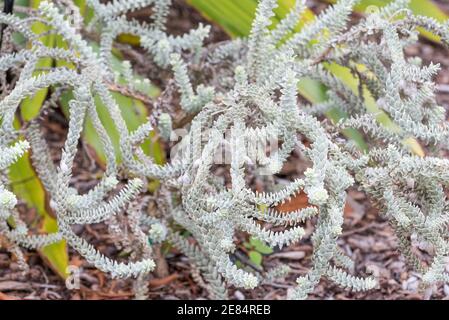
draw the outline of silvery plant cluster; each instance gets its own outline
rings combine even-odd
[[[0,13],[0,23],[7,25],[6,31],[20,33],[30,45],[9,52],[5,49],[0,56],[0,73],[13,72],[18,76],[14,84],[4,85],[0,100],[0,233],[9,250],[24,264],[22,249],[39,249],[63,239],[89,263],[114,277],[135,277],[138,297],[145,297],[145,277],[154,270],[153,244],[168,241],[186,256],[213,298],[226,298],[229,286],[252,289],[275,277],[285,277],[289,272],[288,266],[282,264],[272,270],[256,271],[239,267],[231,257],[236,249],[236,234],[246,233],[274,248],[281,249],[307,237],[313,245],[311,268],[296,279],[297,285],[289,290],[287,299],[305,299],[323,278],[354,291],[376,289],[377,282],[374,276],[362,277],[354,274],[354,263],[337,244],[344,222],[344,209],[348,188],[357,188],[365,193],[395,230],[400,249],[412,269],[422,273],[422,283],[427,286],[449,281],[445,266],[449,252],[448,237],[449,207],[444,188],[449,184],[449,160],[441,156],[448,147],[449,130],[444,109],[436,103],[433,79],[440,67],[434,64],[424,65],[419,57],[405,57],[404,48],[418,41],[418,28],[424,28],[439,36],[446,44],[449,40],[449,25],[410,13],[407,0],[397,0],[368,14],[351,27],[348,22],[356,0],[340,0],[294,33],[306,6],[304,1],[298,0],[292,9],[276,26],[271,25],[278,0],[260,0],[249,37],[205,45],[210,29],[202,24],[182,35],[170,35],[165,28],[171,0],[117,0],[104,4],[97,0],[86,0],[95,13],[93,19],[85,26],[78,8],[69,0],[41,3],[37,11],[23,18]],[[109,89],[118,81],[113,69],[113,48],[116,37],[124,33],[138,36],[149,63],[167,77],[167,88],[159,98],[146,97],[155,103],[150,117],[135,130],[129,131],[119,106]],[[38,176],[48,195],[50,207],[57,219],[58,231],[51,234],[33,234],[19,215],[17,204],[22,200],[11,191],[8,168],[28,151]],[[52,87],[53,94],[40,111],[57,107],[60,93],[71,89],[73,96],[69,103],[68,129],[58,164],[52,160],[39,118],[18,126],[15,117],[21,102],[42,89]],[[90,191],[81,194],[72,183],[74,162],[88,117],[98,136],[107,161],[103,175]],[[130,231],[122,241],[133,253],[126,263],[108,258],[72,230],[73,226],[105,222],[117,236],[124,220]],[[154,132],[168,142],[175,134],[175,121],[184,134],[167,163],[161,166],[142,151],[141,145]],[[299,178],[283,184],[274,179],[293,152],[299,152],[310,164]],[[298,86],[304,79],[315,80],[327,86],[327,100],[310,105],[298,96]],[[46,47],[30,27],[36,20],[48,26],[48,34],[57,34],[68,44],[65,48]],[[103,103],[119,136],[119,150],[115,150],[110,134],[98,114],[96,99]],[[329,70],[333,64],[348,68],[357,80],[358,93],[350,89]],[[307,194],[308,206],[291,212],[280,212],[275,208],[300,192]],[[149,216],[146,209],[150,195],[146,186],[149,180],[159,180],[157,215]],[[274,182],[263,192],[255,192],[247,177],[255,175],[269,176]],[[364,133],[367,148],[362,150],[343,134],[350,127]],[[148,23],[141,23],[126,16],[129,12],[149,6],[153,9]],[[39,58],[64,60],[71,64],[49,68],[36,76]],[[137,91],[131,64],[124,63],[127,91]],[[324,115],[337,107],[348,115],[336,123],[326,120]],[[424,243],[433,260],[429,263],[423,262],[413,249]],[[217,175],[217,150],[225,150],[226,155],[222,171]],[[97,33],[100,50],[95,50],[85,34]],[[313,234],[306,233],[305,221],[313,223]],[[378,121],[383,116],[393,124],[387,126]],[[168,98],[172,106],[157,102]],[[377,105],[377,111],[367,108],[368,104]],[[426,153],[415,152],[418,144]],[[267,145],[276,147],[266,153]]]

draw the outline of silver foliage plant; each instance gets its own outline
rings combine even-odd
[[[412,268],[422,273],[425,286],[449,281],[446,265],[449,253],[448,237],[449,207],[444,190],[449,181],[449,160],[439,156],[447,147],[449,132],[444,110],[435,100],[433,76],[438,72],[439,65],[423,66],[420,58],[404,56],[404,48],[418,40],[418,27],[423,27],[440,36],[443,42],[449,43],[449,27],[426,17],[415,16],[407,9],[408,1],[398,0],[369,14],[355,25],[348,27],[349,16],[357,0],[340,0],[298,31],[293,32],[307,6],[299,0],[288,15],[275,26],[271,23],[278,0],[260,0],[249,38],[204,46],[210,27],[201,25],[180,37],[168,34],[165,26],[171,0],[113,1],[105,5],[95,0],[86,1],[94,10],[94,19],[86,27],[76,6],[67,0],[41,4],[36,16],[19,19],[15,16],[0,14],[0,22],[26,37],[32,46],[0,56],[0,70],[20,69],[20,75],[8,94],[3,95],[0,104],[0,234],[7,239],[11,252],[20,257],[20,247],[35,249],[63,239],[95,267],[116,277],[138,277],[138,296],[145,296],[145,275],[155,268],[151,245],[168,240],[191,260],[193,277],[216,298],[227,298],[227,283],[239,288],[252,289],[276,277],[285,276],[290,271],[283,265],[266,272],[256,272],[238,267],[232,259],[236,234],[244,232],[274,247],[282,248],[309,236],[313,245],[312,265],[308,272],[297,278],[297,286],[288,291],[288,299],[306,299],[323,277],[343,287],[356,291],[373,289],[378,284],[373,276],[359,277],[353,275],[354,264],[337,244],[344,221],[343,211],[349,187],[357,187],[366,193],[392,225],[399,240],[399,247]],[[112,51],[115,38],[122,33],[137,35],[153,66],[171,75],[166,91],[178,98],[181,111],[154,100],[154,109],[148,121],[134,131],[129,131],[119,108],[109,89],[118,80],[113,70]],[[8,167],[30,148],[33,164],[50,198],[50,205],[57,217],[59,232],[47,235],[30,235],[16,208],[19,199],[9,190]],[[38,119],[19,129],[12,124],[21,100],[50,85],[57,92],[72,89],[74,97],[70,102],[68,131],[59,164],[53,164]],[[101,141],[107,162],[103,177],[88,193],[82,194],[72,186],[73,165],[86,118],[90,119]],[[126,217],[133,239],[123,238],[119,242],[135,251],[128,263],[118,262],[105,256],[72,231],[72,225],[108,222],[112,233],[120,237],[120,222]],[[187,132],[166,165],[157,165],[139,146],[156,129],[164,139],[170,140],[176,116],[181,112],[192,120],[182,126]],[[247,176],[261,175],[271,177],[278,173],[295,149],[309,159],[310,164],[301,177],[285,185],[267,185],[266,192],[254,192]],[[328,87],[327,101],[310,105],[299,101],[297,85],[305,78],[316,79]],[[29,29],[34,20],[43,22],[68,43],[68,49],[45,47]],[[114,147],[95,107],[94,95],[104,103],[120,137],[121,164],[117,163]],[[358,94],[351,90],[328,69],[335,63],[349,68],[358,81]],[[149,201],[143,187],[149,178],[161,180],[161,186],[156,195],[157,214],[150,217],[145,209]],[[275,207],[300,192],[306,193],[310,206],[296,211],[278,212]],[[55,67],[33,77],[37,62],[42,56],[71,62],[75,68]],[[340,133],[346,128],[356,128],[365,133],[369,151],[362,151]],[[127,18],[125,13],[148,6],[152,7],[151,23],[145,24]],[[324,113],[337,107],[349,115],[337,123],[322,121]],[[224,147],[230,156],[222,174],[217,174],[216,155]],[[100,53],[93,50],[83,32],[99,32]],[[425,245],[433,259],[427,264],[415,252],[416,244]],[[415,138],[428,150],[427,155],[414,155],[409,142]],[[275,140],[280,147],[269,154],[256,146]],[[132,89],[132,67],[126,63],[124,75]],[[307,234],[303,226],[308,219],[314,223],[313,234]],[[383,126],[378,117],[390,117],[395,126]],[[371,101],[379,107],[376,112],[368,111],[366,105]],[[119,168],[121,177],[126,173],[128,183],[119,185]],[[180,230],[187,230],[195,242],[189,241]]]

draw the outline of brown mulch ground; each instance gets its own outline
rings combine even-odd
[[[365,276],[368,269],[377,276],[380,282],[380,288],[366,293],[350,293],[324,281],[317,287],[310,299],[449,299],[449,285],[441,286],[423,293],[418,289],[419,275],[407,270],[404,260],[397,251],[396,239],[389,225],[381,218],[363,193],[354,190],[349,192],[348,205],[345,211],[346,219],[343,235],[339,241],[340,247],[355,260],[356,274]],[[71,264],[82,267],[81,282],[81,290],[68,290],[62,280],[52,272],[36,252],[26,252],[30,270],[24,275],[8,253],[0,249],[0,300],[11,298],[34,299],[128,299],[133,297],[131,280],[113,280],[106,275],[90,266],[75,252],[70,249]],[[264,259],[264,267],[274,266],[280,262],[289,264],[293,271],[287,279],[262,286],[253,291],[235,290],[231,288],[231,299],[285,299],[286,290],[294,285],[297,276],[304,273],[310,264],[310,255],[312,248],[309,241],[306,240]],[[154,278],[149,281],[150,299],[190,299],[207,298],[207,293],[193,282],[187,259],[172,249],[166,256],[169,268],[169,276],[161,279]],[[448,51],[437,45],[423,40],[420,44],[409,49],[408,54],[421,56],[427,64],[431,61],[441,64],[442,70],[437,79],[440,103],[449,110],[449,62]],[[175,1],[175,6],[170,15],[170,32],[181,33],[200,22],[207,23],[198,13],[190,9],[180,1]],[[115,256],[119,254],[107,232],[103,224],[80,227],[76,231],[107,255]],[[60,154],[55,150],[60,150],[64,140],[67,123],[62,114],[54,113],[44,122],[46,135],[55,151],[53,159],[58,160]],[[76,186],[82,190],[88,190],[98,169],[93,159],[89,157],[86,147],[78,157],[76,163]],[[216,42],[229,38],[215,25],[210,42]],[[294,162],[284,169],[284,174],[294,173],[298,164]],[[449,4],[445,1],[436,1],[443,7],[449,11]],[[29,211],[24,214],[33,220],[33,212]],[[307,229],[312,230],[314,225],[308,224]]]

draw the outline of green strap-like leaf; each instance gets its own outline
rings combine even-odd
[[[34,208],[41,218],[41,224],[40,231],[47,233],[56,233],[58,229],[56,220],[47,212],[46,205],[46,196],[45,191],[31,164],[29,153],[27,153],[10,167],[10,171],[9,175],[13,192],[21,198],[30,208]],[[60,242],[47,246],[39,250],[41,256],[55,272],[63,278],[67,278],[68,256],[66,241],[60,241]]]
[[[48,88],[44,88],[35,93],[34,97],[28,97],[22,101],[20,110],[22,118],[26,121],[32,120],[38,115],[41,108],[48,94],[49,90]],[[31,27],[32,31],[36,34],[42,34],[48,31],[49,29],[46,25],[40,22],[34,22]],[[36,68],[48,68],[52,67],[54,62],[52,58],[42,58],[36,63]],[[55,35],[51,34],[50,35],[44,36],[40,38],[41,42],[48,47],[54,47],[56,43]],[[31,0],[30,6],[35,9],[39,7],[41,0]],[[35,71],[32,75],[39,75],[42,71]]]
[[[27,153],[10,167],[10,179],[14,193],[24,200],[29,208],[34,208],[41,218],[41,224],[40,231],[46,233],[58,232],[57,221],[47,212],[45,191],[32,166],[29,153]],[[55,272],[63,278],[67,278],[68,256],[66,241],[59,242],[42,248],[38,251],[42,257]],[[43,104],[48,94],[48,87],[38,91],[33,97],[29,97],[23,100],[20,106],[20,111],[22,119],[26,121],[32,120],[38,115]],[[52,67],[54,62],[51,58],[42,58],[37,64],[38,68],[44,68]],[[41,40],[46,46],[53,47],[56,43],[56,39],[54,35],[49,35],[41,38]],[[32,29],[35,33],[39,34],[47,31],[47,27],[39,22],[33,24]],[[38,8],[40,0],[34,0],[29,3],[34,8]],[[24,3],[20,2],[17,4],[24,5]],[[38,70],[34,75],[39,74]],[[18,126],[17,120],[15,125]]]

